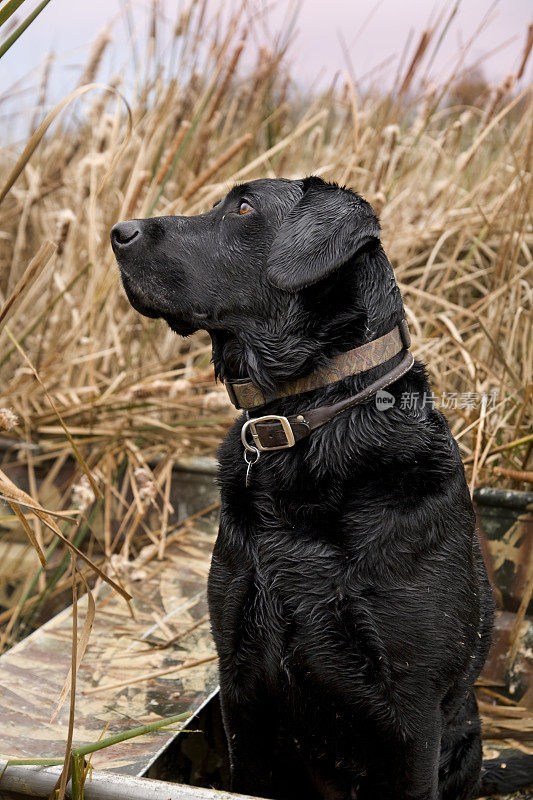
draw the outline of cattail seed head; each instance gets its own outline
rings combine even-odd
[[[3,407],[4,408],[0,408],[0,430],[11,431],[16,425],[17,427],[19,421],[17,416],[11,409]]]

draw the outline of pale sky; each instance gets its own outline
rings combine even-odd
[[[391,84],[408,36],[412,35],[411,54],[420,33],[444,9],[448,14],[454,6],[453,0],[302,0],[297,25],[297,35],[291,51],[292,75],[301,85],[328,84],[337,71],[348,68],[341,41],[349,53],[350,67],[357,80],[377,69],[383,85]],[[124,20],[119,13],[125,2],[120,0],[51,0],[33,27],[28,30],[0,62],[0,100],[13,83],[29,73],[24,85],[30,86],[38,84],[41,65],[46,54],[52,50],[57,56],[53,74],[51,101],[55,102],[75,84],[95,38],[105,25],[114,19],[112,31],[116,45],[110,49],[101,79],[105,79],[107,70],[114,73],[131,59]],[[431,69],[433,77],[437,78],[451,70],[463,45],[470,39],[488,13],[489,19],[468,52],[467,63],[474,63],[486,53],[498,49],[482,63],[488,80],[497,82],[517,66],[525,41],[528,23],[533,21],[532,0],[463,0]],[[289,9],[295,5],[291,0],[249,0],[247,8],[272,7],[270,31],[281,25]],[[151,6],[150,0],[133,0],[132,5],[137,34],[145,41],[146,12]],[[159,0],[167,19],[174,21],[185,4],[184,0]],[[17,98],[15,109],[29,118],[34,95],[29,91]],[[0,133],[6,126],[6,114],[13,112],[13,103],[0,103]],[[238,0],[211,0],[211,8],[235,9]],[[533,57],[522,83],[532,78]]]

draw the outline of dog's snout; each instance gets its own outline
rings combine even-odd
[[[132,220],[122,222],[114,225],[111,231],[111,240],[113,248],[122,250],[131,244],[141,236],[141,228],[138,221]]]

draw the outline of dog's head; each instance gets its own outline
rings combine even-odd
[[[216,365],[221,373],[227,372],[228,356],[234,363],[229,369],[256,375],[261,371],[261,343],[268,344],[268,359],[273,360],[272,371],[292,374],[299,369],[287,354],[297,338],[300,357],[326,340],[334,318],[360,315],[368,325],[366,304],[355,288],[353,267],[367,255],[380,251],[378,220],[370,205],[356,193],[314,177],[301,180],[258,180],[236,186],[207,213],[190,217],[164,217],[123,222],[114,226],[111,233],[112,245],[120,267],[123,284],[132,306],[146,316],[164,318],[174,330],[184,336],[202,327],[210,333],[216,346],[226,348],[226,366]]]

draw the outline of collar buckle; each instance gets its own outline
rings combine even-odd
[[[290,422],[285,416],[271,415],[267,415],[247,420],[244,424],[241,430],[241,439],[244,446],[247,450],[256,449],[260,451],[270,451],[291,448],[295,443],[295,437]],[[253,440],[253,445],[250,444],[246,437],[249,429]],[[279,436],[280,432],[285,438],[285,442],[279,443]],[[279,423],[279,427],[272,427],[272,423]],[[261,423],[267,423],[263,427],[263,431],[261,431]],[[263,441],[265,438],[270,444]],[[260,426],[258,431],[256,425]]]

